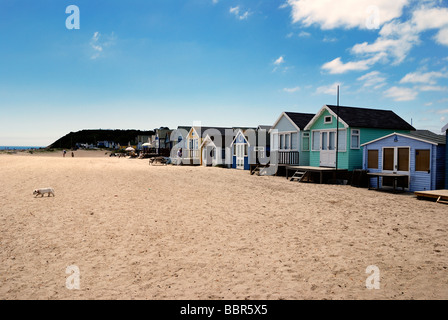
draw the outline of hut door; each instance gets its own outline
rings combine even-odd
[[[236,168],[239,169],[244,169],[245,148],[245,145],[243,144],[236,144]]]
[[[383,172],[389,173],[404,174],[409,175],[410,171],[410,147],[391,147],[389,148],[383,148]],[[392,186],[392,179],[387,179],[387,177],[383,177],[383,186]],[[406,189],[409,184],[409,178],[405,184]]]
[[[334,131],[325,131],[321,132],[321,139],[320,162],[320,166],[323,167],[335,167],[336,163],[336,157],[335,142],[336,132]]]

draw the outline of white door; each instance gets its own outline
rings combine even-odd
[[[243,144],[236,144],[236,168],[239,169],[244,169],[245,148],[245,145]]]
[[[325,167],[335,167],[336,165],[336,147],[335,149],[336,143],[335,145],[336,139],[336,132],[334,131],[322,131],[321,134],[320,160],[320,166]]]

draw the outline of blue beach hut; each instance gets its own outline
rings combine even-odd
[[[409,133],[393,133],[363,144],[363,169],[371,173],[393,174],[404,175],[406,176],[401,186],[410,192],[443,189],[445,185],[446,147],[446,137],[443,135],[439,135],[427,130],[416,130]],[[380,180],[380,186],[377,186],[377,178],[371,178],[371,187],[377,187],[392,186],[393,181],[392,177],[382,176]]]

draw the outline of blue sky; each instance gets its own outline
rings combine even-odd
[[[0,0],[0,145],[28,145],[45,146],[69,132],[84,129],[153,129],[160,126],[192,125],[197,120],[208,126],[254,126],[273,123],[282,111],[317,112],[323,105],[336,103],[336,84],[341,86],[341,105],[390,109],[418,128],[438,132],[448,121],[448,6],[446,1],[432,0],[415,1],[411,0],[281,0],[230,0],[72,1],[52,0],[27,1]],[[67,29],[66,20],[71,15],[65,12],[68,5],[76,5],[80,11],[80,29]]]

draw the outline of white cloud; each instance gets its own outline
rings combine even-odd
[[[430,86],[425,86],[419,87],[419,90],[424,91],[439,91],[441,92],[448,91],[448,87],[438,86],[432,86],[428,85]]]
[[[389,63],[397,65],[403,62],[409,55],[414,46],[421,44],[420,36],[424,32],[430,30],[436,31],[433,40],[439,44],[448,46],[448,8],[438,6],[443,2],[438,0],[427,0],[423,1],[405,0],[392,1],[388,0],[340,0],[336,1],[326,0],[289,0],[288,4],[292,7],[292,21],[306,26],[317,25],[324,29],[345,28],[372,29],[368,26],[369,16],[367,8],[376,8],[377,17],[379,31],[378,36],[373,42],[364,42],[356,44],[351,48],[350,53],[358,58],[344,64],[339,57],[325,64],[323,68],[328,70],[332,73],[342,73],[350,71],[369,70],[376,62]],[[405,5],[410,11],[410,15],[402,16],[402,12]],[[377,55],[381,55],[381,59],[374,59]]]
[[[342,83],[338,82],[332,84],[331,85],[323,86],[318,87],[315,92],[317,94],[321,94],[336,95],[337,93],[337,88],[338,86],[342,86]]]
[[[213,4],[217,4],[219,1],[220,0],[212,0]]]
[[[292,93],[296,92],[300,90],[300,87],[296,87],[292,88],[284,88],[283,91],[288,93]]]
[[[418,30],[422,31],[430,29],[439,29],[444,27],[448,27],[448,8],[426,7],[422,7],[414,12],[413,11],[412,20]]]
[[[281,56],[274,62],[274,65],[279,65],[285,62],[284,58],[285,57]]]
[[[406,58],[414,45],[420,43],[419,37],[412,25],[408,22],[401,23],[394,21],[384,25],[380,32],[380,36],[371,44],[366,42],[358,44],[352,47],[351,51],[353,54],[360,55],[383,53],[387,56],[392,58],[394,64],[399,64]]]
[[[448,77],[448,74],[440,72],[433,71],[431,72],[422,73],[420,72],[415,72],[406,74],[400,81],[400,83],[417,83],[432,84],[432,85],[437,83],[436,79],[444,77]]]
[[[376,71],[372,71],[372,72],[366,74],[362,76],[357,79],[359,81],[364,81],[364,87],[374,87],[374,89],[378,89],[386,85],[386,78],[382,76],[381,72]]]
[[[326,36],[321,40],[324,42],[337,42],[338,40],[338,39],[334,37],[330,37]]]
[[[440,44],[448,46],[448,28],[446,28],[441,30],[440,30],[435,37],[435,40]]]
[[[311,33],[305,31],[301,31],[298,35],[300,37],[310,37],[311,35]]]
[[[304,26],[319,25],[322,29],[345,28],[357,28],[364,29],[368,28],[367,21],[371,18],[373,13],[369,10],[373,7],[377,8],[379,26],[385,23],[401,16],[403,7],[408,4],[409,0],[340,0],[336,1],[330,0],[288,0],[288,4],[292,7],[292,19],[294,23],[301,22]]]
[[[412,89],[408,88],[398,87],[394,86],[384,92],[385,96],[391,98],[395,101],[410,101],[415,100],[418,94],[417,90]]]
[[[247,11],[242,12],[239,5],[235,7],[231,7],[229,10],[229,12],[233,14],[240,20],[245,20],[249,17],[250,13],[251,12]]]
[[[90,46],[93,50],[93,52],[90,58],[93,60],[98,58],[103,54],[104,48],[105,48],[109,47],[115,43],[115,37],[113,33],[110,35],[104,37],[98,32],[94,32],[94,33],[90,41]],[[101,38],[105,38],[105,40],[100,40]]]
[[[363,71],[367,70],[374,64],[383,57],[383,54],[378,54],[378,55],[371,57],[372,58],[357,61],[353,61],[345,63],[342,62],[340,57],[337,58],[331,61],[326,63],[321,67],[323,70],[327,70],[330,74],[340,74],[345,73],[349,71]]]

